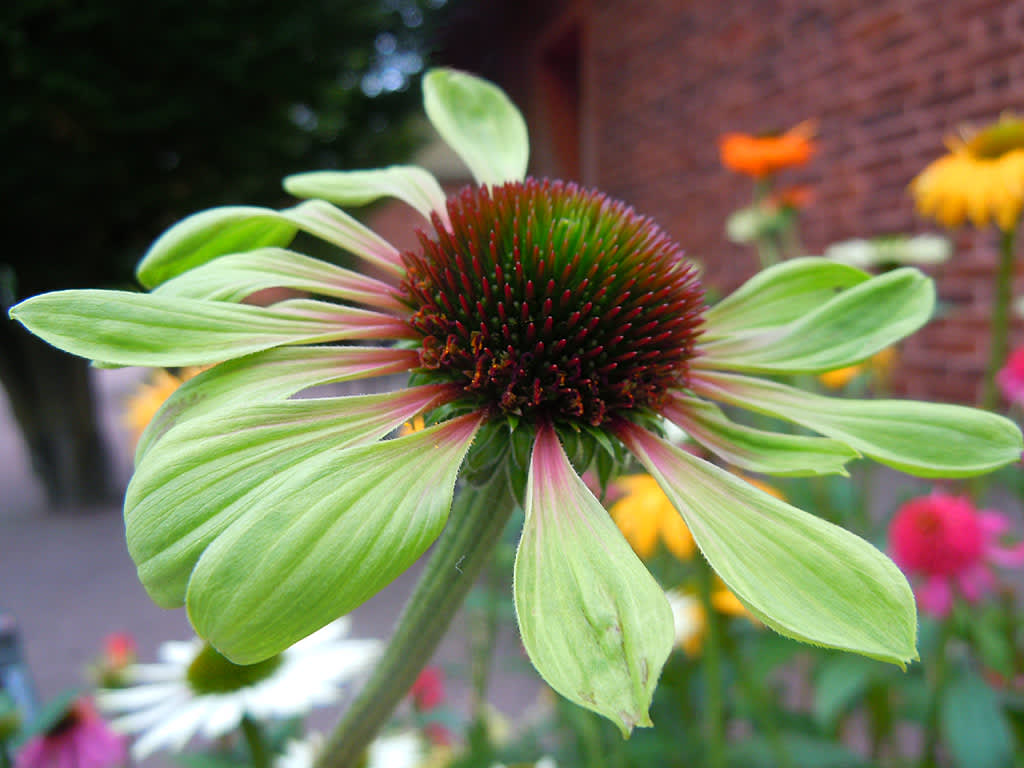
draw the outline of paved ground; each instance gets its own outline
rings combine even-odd
[[[0,390],[0,611],[12,612],[20,626],[25,653],[39,694],[44,700],[83,682],[83,669],[98,654],[105,636],[112,631],[127,631],[136,636],[143,661],[152,659],[158,645],[165,640],[186,638],[192,635],[183,610],[166,611],[153,605],[136,579],[134,567],[125,549],[120,508],[115,506],[73,510],[51,510],[31,474],[20,438],[12,422],[8,406]],[[130,438],[118,422],[120,405],[142,375],[138,369],[96,371],[104,427],[114,448],[119,481],[126,483],[130,470]],[[410,572],[353,614],[354,635],[386,638],[405,599],[415,582],[415,572]],[[534,700],[538,689],[532,678],[497,668],[493,698],[505,713],[514,717]],[[438,659],[445,663],[466,661],[466,639],[456,628],[443,643]],[[499,644],[499,653],[518,654],[518,639],[505,635]],[[454,683],[451,703],[465,709],[467,696],[464,688]]]

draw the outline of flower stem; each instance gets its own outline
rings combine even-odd
[[[355,768],[366,749],[431,657],[483,566],[490,558],[517,503],[507,483],[505,468],[499,465],[491,481],[481,487],[465,486],[456,497],[448,523],[437,542],[414,591],[407,602],[390,642],[370,679],[345,713],[325,744],[314,768]]]
[[[995,294],[992,313],[989,348],[989,358],[984,379],[981,407],[988,410],[994,410],[997,404],[996,376],[1007,360],[1008,343],[1009,308],[1011,299],[1014,254],[1015,246],[1015,229],[1002,232],[1000,247],[1000,258],[995,280]]]
[[[947,683],[949,665],[948,658],[949,641],[953,634],[953,618],[947,617],[941,624],[940,633],[932,679],[932,689],[925,722],[924,744],[920,762],[920,768],[936,768],[938,761],[937,751],[940,734],[940,725],[941,703]]]
[[[499,624],[497,610],[501,597],[498,592],[503,584],[496,563],[492,562],[487,565],[482,576],[484,595],[483,607],[469,617],[472,693],[472,720],[468,736],[471,749],[475,754],[489,753],[490,745],[487,723],[487,692]]]
[[[253,768],[269,768],[270,764],[265,743],[260,725],[253,719],[246,714],[241,721],[241,728],[252,759]]]
[[[698,557],[699,596],[705,616],[705,639],[702,652],[705,683],[705,731],[707,751],[707,757],[704,763],[709,768],[726,768],[725,738],[724,688],[721,661],[721,626],[712,599],[714,573],[707,561]]]

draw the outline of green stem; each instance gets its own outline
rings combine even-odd
[[[355,768],[369,745],[413,683],[422,668],[431,657],[483,566],[490,558],[516,505],[516,501],[507,483],[505,467],[499,466],[488,484],[478,487],[464,486],[454,502],[450,518],[402,614],[389,644],[370,679],[345,713],[325,744],[314,768]]]
[[[472,722],[469,731],[470,749],[477,754],[490,753],[490,743],[487,724],[487,695],[490,674],[498,629],[498,617],[497,608],[500,598],[498,591],[502,586],[500,573],[492,561],[486,568],[483,579],[485,593],[484,607],[473,613],[470,630],[471,640]]]
[[[261,727],[254,719],[247,715],[241,719],[241,728],[252,759],[252,765],[256,768],[269,768],[270,764],[266,746]]]
[[[698,558],[699,597],[705,614],[705,636],[702,653],[702,658],[706,689],[705,710],[705,731],[707,750],[707,758],[704,764],[709,768],[726,768],[725,739],[724,687],[721,660],[721,627],[712,599],[714,580],[714,573],[709,564],[702,558]]]
[[[755,677],[742,651],[731,638],[723,635],[723,646],[735,667],[739,684],[750,701],[767,736],[777,767],[782,768],[795,768],[782,736],[775,710],[775,704],[767,697],[765,689]]]
[[[941,703],[948,680],[949,667],[948,656],[948,643],[953,634],[953,617],[948,617],[942,622],[936,660],[933,670],[931,695],[929,699],[925,725],[924,744],[919,768],[937,768],[938,764],[937,752],[940,736],[940,725]]]
[[[1011,299],[1013,265],[1015,245],[1015,230],[1010,230],[1002,233],[1000,245],[1000,258],[995,280],[995,295],[992,310],[988,364],[985,372],[981,407],[988,410],[994,410],[998,402],[995,378],[998,372],[1004,365],[1007,357],[1008,343],[1009,310]]]

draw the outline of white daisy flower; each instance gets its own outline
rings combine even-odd
[[[162,748],[180,751],[195,734],[211,740],[238,728],[244,716],[259,721],[305,715],[314,707],[335,703],[341,694],[341,686],[366,672],[379,655],[380,641],[369,639],[345,639],[350,623],[345,617],[302,640],[280,654],[255,665],[236,666],[199,638],[184,642],[167,642],[159,648],[159,663],[134,665],[125,672],[131,687],[97,692],[97,704],[109,716],[118,716],[111,724],[119,732],[139,734],[130,752],[138,760]]]

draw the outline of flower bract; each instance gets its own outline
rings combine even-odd
[[[11,309],[12,316],[47,341],[76,354],[112,365],[177,366],[215,364],[171,394],[140,439],[124,510],[128,545],[145,588],[161,606],[186,606],[197,632],[235,663],[260,663],[370,598],[420,557],[445,527],[456,489],[503,473],[527,516],[516,560],[514,592],[521,634],[533,664],[559,693],[630,728],[647,722],[650,697],[673,643],[672,614],[661,590],[579,475],[590,468],[608,480],[632,457],[654,478],[712,566],[752,615],[787,636],[902,663],[914,657],[916,620],[910,586],[892,562],[869,543],[758,489],[662,439],[665,421],[683,430],[719,463],[755,473],[786,476],[845,473],[845,465],[861,455],[921,476],[969,476],[1017,460],[1021,436],[1010,420],[972,409],[915,402],[838,400],[814,396],[766,377],[798,373],[815,374],[860,362],[919,328],[931,316],[935,289],[919,271],[902,268],[874,278],[857,268],[815,258],[794,259],[765,270],[717,305],[706,308],[697,273],[678,246],[650,219],[593,189],[526,176],[528,141],[523,117],[497,87],[465,73],[435,69],[423,79],[425,109],[435,128],[468,165],[477,182],[447,198],[434,178],[418,166],[305,174],[287,178],[285,188],[308,201],[284,210],[222,207],[187,218],[158,239],[138,267],[138,278],[151,292],[66,291],[34,297]],[[402,253],[341,209],[389,196],[403,200],[421,215],[418,248]],[[410,386],[373,395],[291,398],[311,386],[405,372]],[[350,270],[288,249],[299,230],[339,247],[366,269]],[[735,410],[765,413],[815,434],[765,430],[734,420]],[[239,302],[270,286],[310,293],[263,307]],[[394,438],[395,430],[421,414],[426,427]]]

